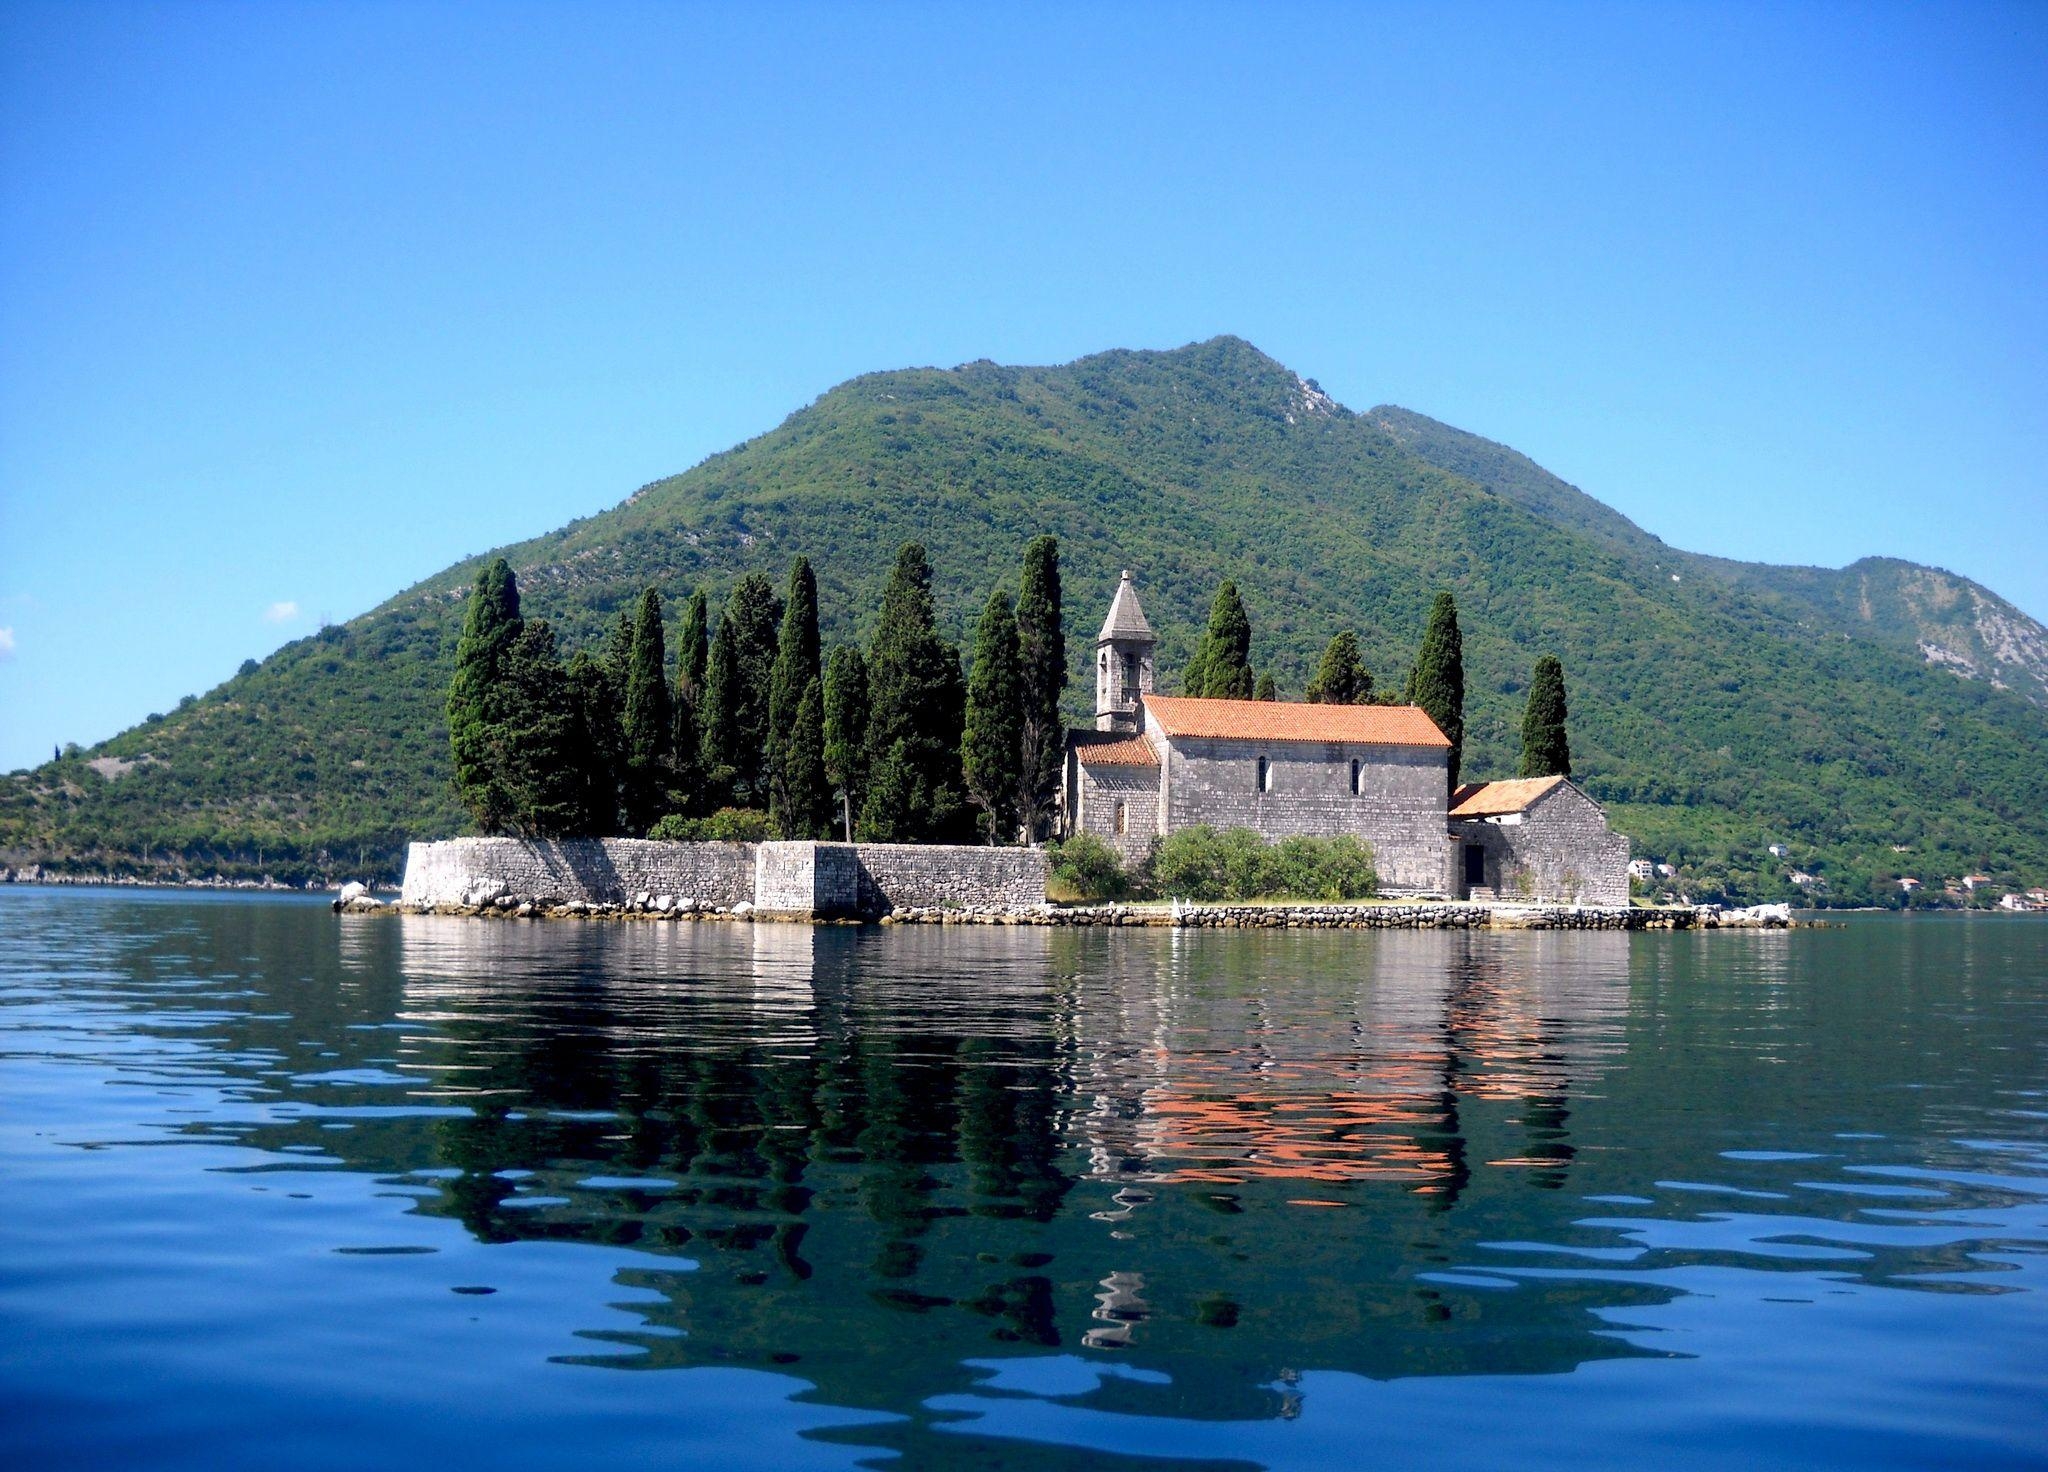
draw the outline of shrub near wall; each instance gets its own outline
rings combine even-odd
[[[1083,832],[1048,847],[1050,889],[1054,898],[1064,901],[1089,901],[1118,900],[1128,897],[1132,889],[1131,874],[1124,868],[1116,851],[1094,834]]]
[[[1348,835],[1329,838],[1291,837],[1273,846],[1246,828],[1218,831],[1203,824],[1175,831],[1158,842],[1147,864],[1150,887],[1163,896],[1202,900],[1274,898],[1341,900],[1369,897],[1377,891],[1377,877],[1370,849]]]

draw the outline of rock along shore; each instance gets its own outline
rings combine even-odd
[[[873,918],[879,924],[1228,929],[1432,930],[1437,929],[1644,930],[1789,928],[1825,922],[1795,920],[1785,905],[1729,911],[1715,906],[1644,908],[1477,904],[1426,901],[1401,904],[1185,904],[1169,908],[1115,904],[1062,906],[921,906],[892,908]],[[333,905],[345,913],[404,913],[478,918],[664,921],[845,923],[758,909],[752,904],[712,905],[689,897],[643,894],[617,904],[550,897],[494,896],[476,903],[388,904],[351,885]]]

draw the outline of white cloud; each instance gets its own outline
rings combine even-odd
[[[0,626],[0,659],[11,658],[16,651],[16,640],[13,628],[9,626]]]
[[[295,621],[300,618],[300,609],[296,602],[287,600],[273,603],[265,610],[262,616],[266,623],[281,624]]]

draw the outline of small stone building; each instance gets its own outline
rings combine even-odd
[[[1629,840],[1610,830],[1601,807],[1566,777],[1549,777],[1464,784],[1452,796],[1447,818],[1456,848],[1454,895],[1478,899],[1566,901],[1594,905],[1627,905]]]
[[[1095,834],[1129,865],[1141,863],[1159,837],[1197,824],[1253,830],[1265,839],[1351,835],[1371,847],[1384,893],[1626,903],[1628,842],[1608,830],[1600,807],[1564,778],[1468,785],[1450,793],[1448,740],[1426,713],[1415,706],[1339,705],[1161,696],[1154,692],[1154,637],[1126,570],[1096,640],[1096,730],[1070,732],[1061,804],[1062,832]]]

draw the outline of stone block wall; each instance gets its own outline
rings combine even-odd
[[[862,913],[885,914],[889,909],[934,906],[1028,908],[1044,905],[1047,863],[1042,849],[963,846],[857,844]]]
[[[1347,834],[1372,847],[1383,893],[1443,893],[1446,880],[1445,816],[1448,791],[1448,758],[1445,750],[1362,744],[1165,739],[1156,730],[1150,735],[1166,761],[1164,787],[1168,831],[1204,822],[1219,829],[1244,826],[1270,841],[1295,836],[1330,837]],[[1256,776],[1261,756],[1269,762],[1269,788],[1261,792]],[[1352,792],[1351,763],[1359,762],[1360,791]]]
[[[541,840],[465,838],[410,845],[400,904],[414,908],[471,907],[500,898],[620,906],[642,893],[728,909],[744,902],[767,912],[794,916],[877,915],[894,908],[929,907],[1031,908],[1045,904],[1046,860],[1042,850],[967,846],[782,843],[683,843],[633,839]]]
[[[1478,845],[1484,852],[1485,878],[1482,887],[1499,899],[1566,903],[1597,906],[1626,906],[1629,901],[1628,877],[1629,839],[1610,830],[1601,808],[1574,787],[1562,783],[1523,813],[1519,824],[1473,820],[1453,823],[1450,829],[1460,845]],[[1459,895],[1465,893],[1462,851],[1453,857]]]
[[[508,838],[463,838],[410,845],[400,903],[419,906],[458,905],[479,885],[499,884],[504,895],[619,904],[642,892],[694,899],[712,907],[753,900],[755,885],[755,845],[728,843],[673,843],[639,839],[528,840]]]
[[[1156,767],[1105,765],[1093,767],[1077,762],[1079,789],[1077,829],[1094,835],[1115,850],[1125,867],[1134,867],[1146,858],[1160,831],[1160,769]],[[1123,809],[1122,832],[1118,827],[1118,805]]]

